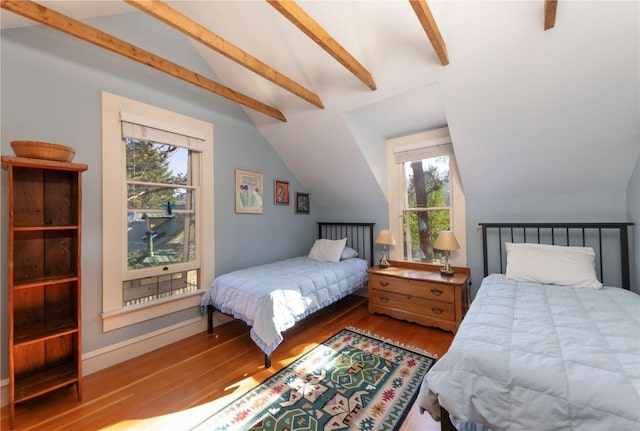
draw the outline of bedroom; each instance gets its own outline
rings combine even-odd
[[[328,107],[321,111],[250,76],[245,83],[236,84],[234,75],[247,76],[218,58],[215,73],[196,44],[175,31],[125,4],[118,6],[123,15],[88,18],[83,21],[185,66],[278,105],[286,102],[288,123],[280,124],[229,101],[44,26],[2,28],[2,155],[12,155],[11,140],[38,139],[74,146],[77,162],[90,165],[84,176],[83,217],[83,345],[86,373],[169,340],[176,340],[205,328],[198,306],[113,331],[103,332],[102,311],[102,216],[101,95],[102,90],[210,122],[214,126],[215,274],[307,252],[316,236],[315,222],[330,220],[374,221],[379,229],[389,224],[382,153],[370,150],[388,138],[449,125],[465,189],[467,265],[471,268],[473,287],[477,289],[482,268],[478,222],[509,220],[540,221],[640,221],[638,33],[638,3],[590,2],[584,5],[560,1],[555,29],[542,31],[542,2],[451,2],[435,2],[431,5],[450,53],[451,63],[443,68],[409,7],[385,24],[373,9],[365,11],[346,1],[343,20],[326,18],[333,14],[311,2],[308,10],[373,73],[378,89],[373,92],[326,54],[309,45],[310,56],[299,60],[302,65],[321,60],[328,77],[303,71],[284,48],[290,45],[273,34],[243,32],[246,42],[228,28],[243,17],[248,27],[261,17],[230,10],[225,17],[242,17],[212,24],[218,32],[277,68],[281,67],[302,82],[310,82]],[[235,168],[262,172],[265,180],[265,205],[263,215],[235,214],[233,190]],[[289,181],[291,192],[310,192],[311,214],[295,214],[292,206],[271,206],[273,179]],[[258,5],[285,37],[297,30],[268,6]],[[2,254],[0,273],[7,274],[6,203],[2,200]],[[638,288],[639,241],[637,228],[632,239],[634,284]],[[343,24],[350,20],[367,22],[361,32]],[[411,40],[398,33],[404,18],[409,24]],[[385,34],[394,35],[395,49],[384,45]],[[3,355],[2,380],[6,389],[7,365]],[[6,280],[3,275],[2,304],[6,310]],[[3,320],[1,345],[6,346],[7,330]],[[2,9],[3,26],[10,13]],[[347,94],[347,99],[336,99],[341,91]],[[357,32],[368,37],[359,41]]]

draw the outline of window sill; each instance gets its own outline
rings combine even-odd
[[[103,332],[106,332],[145,321],[196,306],[200,306],[200,300],[204,291],[199,290],[176,297],[166,298],[148,303],[117,309],[102,313],[103,326]]]

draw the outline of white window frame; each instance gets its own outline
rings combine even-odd
[[[448,127],[387,140],[385,144],[387,175],[387,190],[389,214],[389,228],[397,242],[397,246],[391,246],[390,251],[391,259],[400,261],[404,260],[403,227],[403,212],[405,208],[406,192],[406,184],[403,164],[397,163],[395,153],[402,151],[415,151],[440,146],[444,147],[452,142]],[[453,265],[460,266],[467,266],[466,242],[465,199],[454,153],[452,150],[449,154],[451,195],[450,200],[450,221],[453,232],[461,247],[459,250],[451,252],[450,260]]]
[[[213,279],[215,272],[214,261],[214,226],[213,195],[214,191],[213,172],[213,125],[209,123],[109,93],[102,92],[102,130],[103,224],[103,331],[109,331],[172,313],[199,305],[203,290]],[[201,228],[197,236],[200,267],[199,290],[176,296],[163,298],[123,308],[123,285],[127,272],[127,262],[126,215],[126,151],[123,143],[121,119],[123,115],[129,119],[136,119],[141,124],[176,133],[202,138],[201,167],[200,171],[202,196],[196,208],[196,220],[201,220]]]

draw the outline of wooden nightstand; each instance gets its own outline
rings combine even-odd
[[[396,261],[391,261],[391,267],[383,269],[376,267],[369,268],[368,292],[369,296],[369,312],[386,314],[392,317],[417,323],[422,325],[438,327],[455,333],[468,308],[469,302],[469,279],[470,269],[461,267],[453,267],[455,274],[450,277],[442,276],[438,265]]]

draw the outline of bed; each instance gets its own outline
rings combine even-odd
[[[514,223],[483,223],[484,280],[448,351],[425,376],[418,399],[420,410],[441,421],[442,430],[640,430],[640,295],[630,291],[628,229],[631,223],[542,224]]]
[[[244,321],[251,328],[250,337],[265,354],[265,368],[271,367],[271,354],[283,340],[282,332],[294,326],[296,322],[366,286],[368,267],[373,266],[373,230],[375,223],[340,223],[318,222],[318,238],[310,248],[309,254],[271,263],[238,270],[216,277],[202,297],[201,306],[208,316],[208,333],[213,334],[213,312],[218,311]]]

